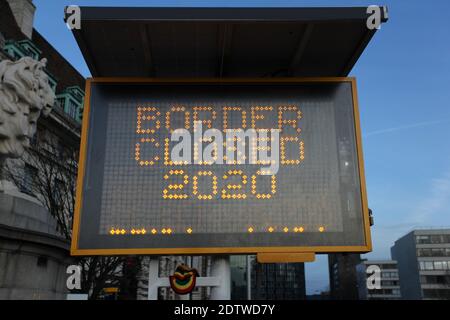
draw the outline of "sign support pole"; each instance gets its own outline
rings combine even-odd
[[[251,268],[252,270],[251,261],[251,256],[249,255],[246,256],[247,277],[246,276],[247,284],[247,300],[251,300]]]
[[[159,261],[158,257],[152,257],[151,259],[150,257],[148,272],[149,272],[148,277],[148,300],[157,300],[158,298],[158,288],[163,285],[162,284],[161,282],[162,278],[159,278]]]
[[[218,255],[212,257],[211,273],[212,277],[216,277],[216,278],[220,279],[219,285],[211,288],[211,295],[210,300],[230,300],[231,298],[230,286],[231,286],[230,255]]]

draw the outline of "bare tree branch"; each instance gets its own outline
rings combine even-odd
[[[56,221],[57,225],[57,230],[65,239],[70,240],[72,235],[72,222],[75,208],[75,204],[78,150],[65,146],[61,148],[55,143],[46,141],[31,146],[24,157],[26,165],[25,171],[16,165],[6,164],[3,168],[3,177],[15,184],[23,192],[36,197]],[[118,286],[121,280],[122,268],[126,258],[105,256],[105,257],[80,257],[78,263],[82,268],[82,292],[88,293],[90,299],[97,299],[101,293],[102,289],[109,286]]]

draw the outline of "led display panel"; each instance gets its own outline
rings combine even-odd
[[[291,252],[368,252],[371,248],[355,82],[354,78],[251,80],[134,80],[106,79],[88,79],[84,115],[72,248],[73,255],[122,254],[181,254]]]

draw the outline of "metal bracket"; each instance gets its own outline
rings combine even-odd
[[[306,252],[302,253],[257,253],[257,263],[292,263],[311,262],[315,261],[315,252]]]

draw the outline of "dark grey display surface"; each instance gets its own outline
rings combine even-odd
[[[328,82],[284,84],[153,84],[97,83],[93,82],[91,92],[86,168],[83,183],[83,196],[78,244],[78,249],[181,248],[229,247],[332,246],[365,246],[363,212],[351,82]],[[275,177],[258,175],[262,164],[196,164],[174,165],[167,157],[175,143],[166,144],[171,135],[169,129],[186,128],[192,133],[194,119],[204,120],[204,131],[209,127],[219,129],[254,128],[277,129],[281,126],[280,167]]]

